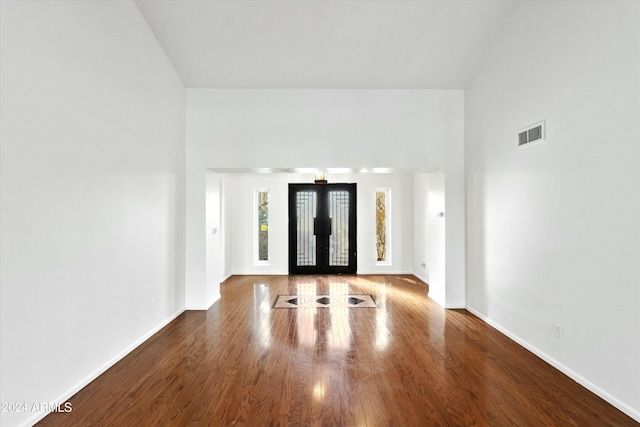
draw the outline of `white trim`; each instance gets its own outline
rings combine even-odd
[[[122,351],[79,382],[60,396],[58,399],[54,399],[53,402],[63,403],[67,401],[82,389],[121,360],[138,347],[174,320],[183,313],[186,309],[180,309],[164,321],[152,329]],[[51,412],[36,412],[19,426],[31,426],[40,421]]]
[[[465,309],[509,338],[534,354],[575,381],[637,421],[640,422],[640,412],[631,407],[610,394],[585,378],[528,342],[522,339],[496,322],[490,319],[468,305]]]

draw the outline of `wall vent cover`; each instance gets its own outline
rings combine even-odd
[[[521,146],[531,143],[545,140],[545,123],[546,122],[542,121],[527,127],[518,131],[518,145]]]

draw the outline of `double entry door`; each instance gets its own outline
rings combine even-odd
[[[356,184],[289,184],[289,274],[333,274],[338,273],[355,274],[357,268],[356,259],[357,255],[356,240]]]

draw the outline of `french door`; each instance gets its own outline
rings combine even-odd
[[[309,274],[336,273],[355,274],[357,269],[356,226],[356,184],[289,184],[289,274]]]

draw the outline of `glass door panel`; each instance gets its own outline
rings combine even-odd
[[[329,266],[349,266],[349,192],[345,191],[328,191],[330,229],[329,238]]]
[[[297,245],[296,254],[296,266],[316,266],[317,256],[316,258],[317,247],[316,243],[315,228],[317,205],[317,193],[314,191],[298,191],[296,194],[296,241]]]

